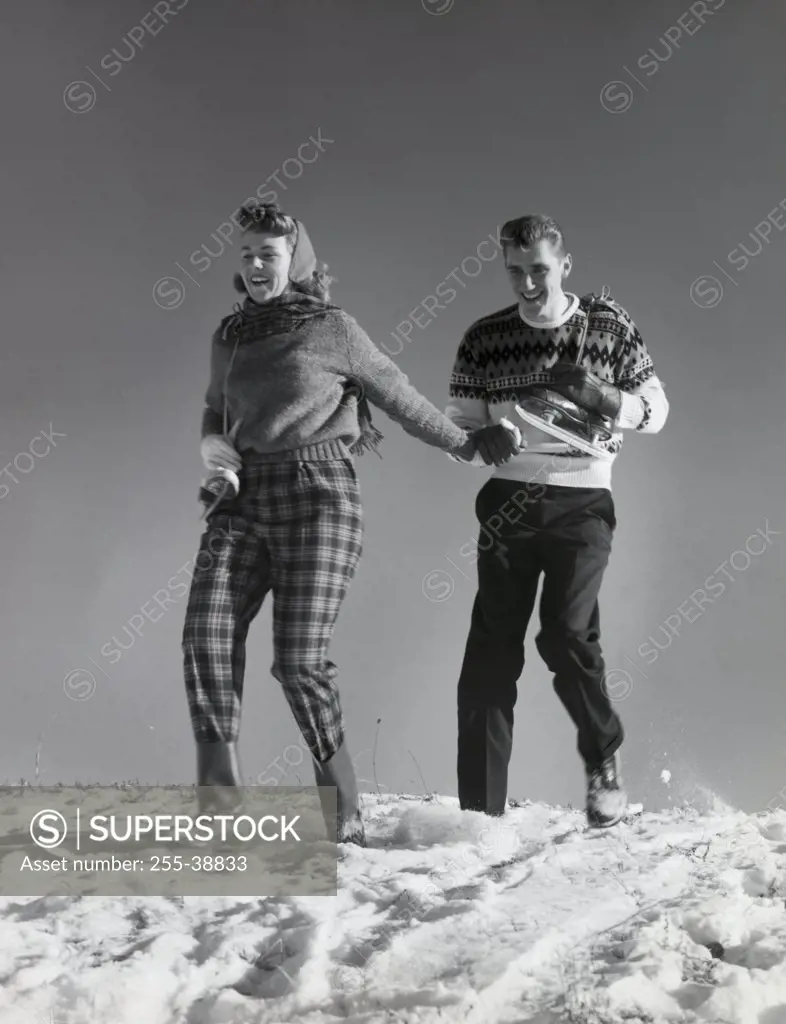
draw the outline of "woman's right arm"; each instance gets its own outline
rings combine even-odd
[[[381,409],[411,435],[434,447],[450,452],[464,449],[471,440],[467,431],[454,423],[415,389],[398,366],[374,345],[366,333],[352,317],[345,316],[346,341],[349,364],[348,375],[360,385],[369,402]]]

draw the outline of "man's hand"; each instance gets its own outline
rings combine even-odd
[[[481,428],[470,435],[476,449],[481,455],[486,465],[493,465],[498,466],[508,462],[514,455],[518,454],[522,447],[522,441],[521,434],[518,428],[506,419],[497,424]]]
[[[593,373],[574,364],[564,363],[557,363],[551,370],[552,379],[546,386],[590,412],[596,412],[605,417],[616,419],[621,407],[622,395],[617,387],[604,381]]]

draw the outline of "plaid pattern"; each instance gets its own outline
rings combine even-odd
[[[326,656],[340,606],[357,567],[363,546],[363,516],[356,473],[351,457],[319,462],[266,462],[249,457],[243,467],[239,497],[222,502],[210,516],[201,542],[190,592],[183,635],[185,679],[193,731],[197,741],[236,740],[239,736],[245,664],[245,646],[248,630],[270,589],[273,593],[274,660],[271,673],[279,680],[304,738],[317,761],[329,761],[343,741],[343,721],[336,681],[337,668]]]

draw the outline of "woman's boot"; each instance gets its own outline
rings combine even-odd
[[[239,806],[242,800],[242,777],[240,769],[236,741],[197,742],[197,787],[211,787],[199,790],[199,804],[201,813],[207,813],[213,810],[228,810]]]
[[[343,743],[329,761],[321,763],[314,760],[316,782],[318,787],[336,787],[336,801],[335,810],[329,794],[320,789],[320,799],[329,837],[339,843],[350,843],[361,846],[366,846],[365,832],[361,815],[354,767],[350,758],[346,743]]]

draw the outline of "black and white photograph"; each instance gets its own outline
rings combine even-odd
[[[782,0],[162,0],[24,0],[0,12],[3,371],[0,375],[0,627],[4,710],[0,722],[0,1024],[786,1024],[786,345],[782,302],[786,269],[786,7]]]

